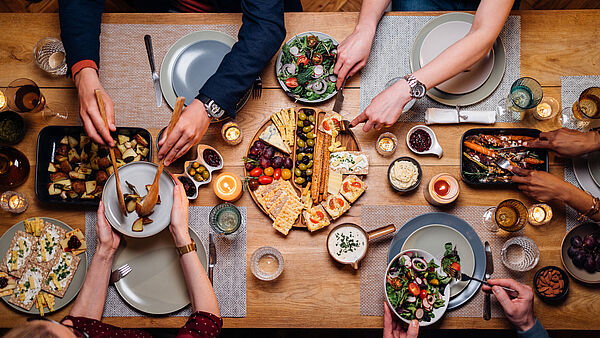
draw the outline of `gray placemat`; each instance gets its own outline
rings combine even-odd
[[[182,37],[193,32],[207,30],[220,31],[237,38],[238,25],[162,25],[140,24],[102,24],[100,39],[101,43],[100,54],[100,78],[102,84],[115,103],[116,119],[116,126],[151,128],[159,129],[167,125],[170,120],[172,112],[164,100],[162,107],[156,107],[155,93],[143,36],[147,34],[152,36],[153,49],[156,67],[160,76],[160,68],[164,57],[171,46]]]
[[[385,16],[380,20],[368,61],[361,74],[360,107],[361,112],[369,105],[372,99],[384,89],[387,82],[396,77],[400,77],[410,73],[410,62],[409,56],[414,39],[418,33],[428,21],[434,18],[433,16]],[[521,22],[519,16],[510,16],[505,24],[500,36],[505,46],[507,63],[505,74],[498,88],[486,99],[479,103],[467,107],[468,110],[496,110],[496,104],[508,94],[512,83],[520,77],[520,26]],[[426,97],[417,101],[410,111],[402,114],[399,120],[406,122],[424,122],[424,115],[427,108],[444,108],[448,107],[434,101]],[[500,122],[517,122],[519,117],[508,114]]]
[[[382,316],[385,298],[383,286],[383,278],[387,264],[387,257],[391,238],[370,243],[368,253],[361,263],[360,302],[360,314],[368,316]],[[490,232],[484,228],[482,221],[483,214],[490,207],[484,206],[467,206],[463,207],[455,207],[444,211],[461,218],[473,227],[482,241],[489,241],[492,250],[494,261],[494,278],[512,278],[521,282],[525,281],[525,273],[516,273],[507,269],[501,261],[500,251],[505,241],[511,237],[523,235],[523,230],[519,231],[508,236]],[[414,217],[427,213],[442,211],[434,207],[417,205],[376,206],[370,205],[362,207],[362,214],[361,225],[367,231],[392,223],[398,227],[402,226]],[[447,312],[446,316],[455,317],[482,317],[483,311],[483,292],[477,291],[476,295],[460,307]],[[503,317],[504,313],[498,302],[492,296],[492,317]]]
[[[213,284],[222,317],[246,317],[246,285],[247,221],[247,207],[238,207],[242,216],[242,224],[236,236],[230,240],[220,236],[214,236],[218,259],[214,271]],[[103,317],[127,317],[146,316],[146,314],[131,307],[120,297],[114,286],[109,286],[104,310]],[[212,207],[189,207],[189,225],[198,235],[206,250],[208,250],[208,239],[211,228],[209,224],[209,214]],[[95,252],[97,238],[95,229],[97,221],[97,213],[89,211],[85,215],[85,222],[87,249],[88,258],[91,260]],[[181,310],[170,314],[167,316],[188,316],[192,313],[190,305]]]

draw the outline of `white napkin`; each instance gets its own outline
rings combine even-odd
[[[425,114],[425,120],[426,124],[445,124],[468,123],[493,124],[496,122],[496,111],[460,111],[458,113],[456,109],[450,109],[428,108]],[[459,118],[459,114],[460,112],[460,120]]]

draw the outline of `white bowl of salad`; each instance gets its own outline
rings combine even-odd
[[[442,269],[439,261],[427,251],[416,249],[410,249],[401,252],[391,260],[387,267],[384,282],[386,301],[394,314],[408,324],[414,319],[418,320],[420,326],[428,326],[439,320],[446,311],[450,298],[450,289],[448,285],[452,279]]]
[[[316,103],[326,101],[335,95],[337,91],[335,86],[337,79],[333,72],[337,57],[337,50],[338,42],[327,34],[318,32],[304,32],[293,37],[284,44],[277,59],[275,67],[277,79],[283,90],[291,97],[299,101],[307,103]]]

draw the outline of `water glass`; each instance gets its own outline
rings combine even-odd
[[[51,37],[45,37],[37,42],[36,46],[34,47],[33,58],[36,65],[43,70],[52,75],[63,76],[67,73],[66,53],[62,42],[58,39]]]
[[[230,203],[221,203],[210,210],[209,221],[210,225],[214,231],[218,234],[227,236],[235,234],[241,225],[242,219],[241,214],[238,208],[234,205]]]
[[[540,103],[543,97],[543,91],[542,87],[537,80],[529,77],[523,77],[516,80],[511,86],[510,93],[506,99],[501,99],[498,105],[497,110],[498,120],[505,121],[503,118],[507,113],[519,113],[535,107]]]
[[[251,270],[254,276],[259,279],[265,281],[270,281],[275,279],[282,273],[284,266],[284,260],[282,254],[275,248],[269,246],[265,246],[257,249],[251,256],[250,263]]]
[[[600,119],[600,87],[591,87],[584,90],[580,95],[578,100],[573,103],[572,107],[568,107],[562,110],[563,120],[563,126],[573,127],[579,130],[587,131],[590,127],[592,120]]]
[[[497,207],[491,207],[485,211],[483,217],[484,227],[491,232],[497,232],[501,229],[510,232],[515,232],[524,228],[527,223],[528,217],[528,211],[525,205],[521,201],[513,199],[508,199],[499,203]]]
[[[538,264],[540,253],[537,244],[531,239],[525,236],[520,236],[518,237],[514,237],[505,242],[501,251],[501,256],[503,264],[508,268],[514,271],[525,272],[534,268]]]

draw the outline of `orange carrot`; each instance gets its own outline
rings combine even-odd
[[[477,144],[469,141],[464,141],[464,145],[468,148],[491,157],[495,157],[496,156],[496,152]]]
[[[524,162],[535,165],[542,164],[545,162],[542,160],[537,159],[533,158],[526,158],[525,157]]]

